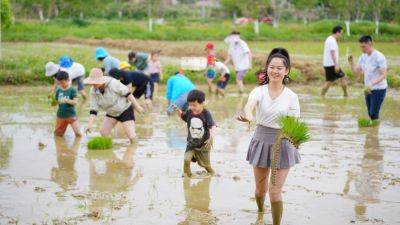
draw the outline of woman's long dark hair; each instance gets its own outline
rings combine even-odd
[[[283,61],[284,66],[289,70],[289,75],[291,67],[290,58],[288,51],[284,48],[281,48],[279,47],[277,48],[272,49],[267,58],[263,72],[265,75],[264,79],[260,80],[259,84],[262,85],[268,84],[269,82],[269,78],[267,72],[268,67],[273,58],[281,58]],[[288,75],[285,75],[283,82],[284,85],[290,81],[288,80],[290,80]]]

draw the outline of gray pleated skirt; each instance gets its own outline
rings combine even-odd
[[[258,124],[252,139],[249,145],[248,151],[246,159],[252,166],[256,167],[267,168],[271,168],[272,159],[273,155],[273,148],[276,136],[280,129],[269,128]],[[278,158],[278,169],[284,169],[289,168],[300,162],[301,157],[297,149],[287,140],[283,139],[280,145],[280,154]]]

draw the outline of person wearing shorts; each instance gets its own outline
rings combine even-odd
[[[149,77],[142,73],[137,71],[131,71],[129,72],[122,70],[114,68],[115,69],[110,70],[109,75],[114,78],[118,80],[123,84],[127,86],[129,90],[133,95],[136,99],[142,98],[140,97],[144,95],[146,104],[150,109],[152,106],[152,102],[154,90],[154,85],[152,81]]]
[[[213,174],[214,171],[211,165],[210,158],[210,152],[212,147],[216,125],[213,119],[211,114],[208,110],[204,108],[205,94],[201,91],[196,89],[189,92],[187,99],[189,105],[189,109],[183,112],[179,109],[176,109],[177,114],[182,120],[186,122],[188,131],[186,151],[185,150],[183,171],[185,176],[191,177],[192,175],[190,167],[190,162],[197,162],[199,166],[205,168],[208,173]]]
[[[67,72],[63,71],[59,71],[56,75],[56,78],[59,84],[59,86],[55,92],[55,99],[58,103],[59,106],[57,112],[57,118],[54,133],[57,136],[63,136],[68,126],[71,125],[76,137],[77,136],[81,136],[81,133],[77,118],[75,107],[77,103],[77,92],[75,88],[71,87],[69,77]]]
[[[217,94],[219,94],[223,96],[225,95],[225,89],[230,79],[230,72],[228,67],[223,63],[219,61],[216,61],[214,64],[216,75],[220,75],[217,84]]]
[[[337,42],[337,40],[341,37],[343,28],[340,26],[335,26],[332,31],[332,35],[331,35],[325,40],[323,60],[323,64],[325,72],[326,81],[323,87],[321,92],[321,96],[324,97],[331,85],[338,79],[340,79],[344,95],[346,97],[348,96],[347,89],[346,78],[344,73],[341,69],[339,65],[339,48]]]
[[[228,53],[228,57],[225,62],[226,66],[231,60],[233,63],[236,75],[236,82],[240,93],[243,93],[244,87],[243,80],[247,73],[250,69],[252,64],[252,55],[248,46],[247,43],[240,38],[240,32],[234,31],[224,40],[229,46]]]
[[[92,85],[90,93],[90,114],[87,128],[85,129],[86,133],[91,131],[91,130],[100,108],[106,111],[106,116],[103,122],[102,128],[100,130],[100,134],[103,136],[109,136],[112,130],[118,122],[121,122],[124,130],[131,143],[135,141],[136,137],[135,128],[135,119],[132,107],[133,104],[135,110],[140,113],[144,112],[143,108],[138,103],[127,87],[117,80],[108,76],[104,76],[102,70],[98,68],[93,68],[90,73],[89,77],[84,80],[84,83]]]
[[[157,97],[158,92],[158,88],[159,84],[162,79],[162,67],[160,62],[158,58],[159,52],[153,52],[152,51],[150,60],[148,62],[148,68],[150,75],[150,77],[154,85],[154,92]]]

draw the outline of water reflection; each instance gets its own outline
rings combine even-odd
[[[51,180],[56,183],[65,191],[69,190],[70,188],[75,186],[77,179],[78,175],[75,169],[75,165],[76,157],[80,144],[81,138],[75,138],[73,142],[71,147],[69,147],[65,138],[63,137],[59,137],[55,136],[54,139],[56,149],[57,161],[57,167],[53,167],[51,170]]]
[[[185,203],[185,208],[186,216],[185,220],[179,223],[179,225],[200,224],[205,225],[212,224],[216,224],[216,217],[212,215],[210,208],[209,210],[210,204],[210,187],[211,177],[207,177],[199,180],[187,178],[182,179],[184,191]]]
[[[110,211],[119,209],[128,202],[124,195],[128,190],[131,187],[136,184],[140,177],[140,174],[136,174],[132,177],[134,165],[133,155],[134,155],[137,145],[129,145],[121,157],[117,156],[114,151],[110,150],[94,151],[89,151],[86,155],[89,165],[89,171],[90,181],[89,186],[92,195],[90,201],[89,210],[93,212],[102,212],[104,208],[110,209]]]
[[[364,152],[363,157],[356,171],[349,171],[346,183],[343,190],[344,194],[355,201],[354,211],[357,216],[361,218],[366,214],[368,204],[373,203],[379,203],[379,195],[381,191],[383,174],[383,152],[379,144],[379,128],[377,127],[370,128],[365,129],[366,135],[365,134]],[[351,183],[354,183],[354,187],[356,194],[352,194],[350,190],[351,188]]]

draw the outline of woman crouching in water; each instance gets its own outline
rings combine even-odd
[[[300,107],[298,97],[294,92],[285,86],[291,68],[289,55],[287,50],[282,48],[276,48],[271,51],[268,57],[265,67],[265,76],[260,81],[260,86],[255,88],[250,94],[246,105],[243,114],[238,117],[238,121],[249,122],[253,121],[253,109],[256,108],[256,112],[255,121],[257,125],[256,129],[248,148],[247,160],[253,167],[256,186],[255,197],[259,212],[264,212],[264,206],[265,196],[268,191],[270,197],[273,225],[279,225],[281,221],[283,208],[282,195],[282,190],[287,176],[291,167],[300,162],[300,156],[297,149],[287,140],[283,139],[280,146],[280,154],[278,157],[278,167],[275,186],[268,182],[272,166],[273,148],[275,140],[280,128],[278,124],[278,116],[287,115],[296,117],[300,117]]]

